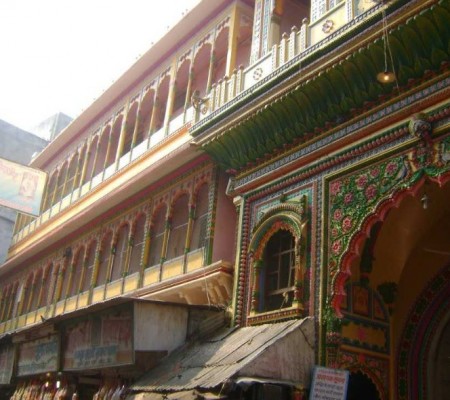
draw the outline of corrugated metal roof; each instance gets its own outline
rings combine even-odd
[[[262,325],[237,329],[229,328],[220,331],[215,335],[199,343],[189,344],[174,352],[159,365],[132,386],[132,390],[137,391],[160,392],[168,392],[193,389],[197,388],[205,390],[214,388],[231,378],[238,375],[239,371],[254,360],[269,347],[290,333],[298,329],[301,331],[305,330],[309,331],[313,322],[312,318],[306,318],[302,320],[293,320],[281,323]],[[305,332],[301,332],[304,337]]]

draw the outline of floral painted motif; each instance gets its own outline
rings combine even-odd
[[[370,217],[376,220],[382,219],[382,214],[389,204],[393,204],[396,197],[405,193],[416,185],[423,181],[424,177],[440,183],[449,178],[450,168],[450,137],[448,136],[442,140],[427,144],[427,155],[423,156],[423,146],[419,145],[409,151],[358,171],[354,174],[339,178],[329,183],[329,244],[328,269],[330,281],[331,301],[336,311],[340,314],[340,296],[347,277],[352,256],[352,240],[356,238],[356,234],[365,230]]]

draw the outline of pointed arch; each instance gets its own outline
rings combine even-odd
[[[109,266],[110,266],[110,261],[112,257],[113,251],[113,234],[112,230],[108,230],[103,236],[101,241],[99,253],[99,258],[98,271],[96,279],[94,283],[94,287],[96,287],[107,283]]]
[[[157,265],[165,255],[163,253],[163,245],[166,227],[166,223],[167,205],[164,203],[160,203],[155,209],[152,216],[150,230],[151,239],[150,237],[149,263],[149,266]]]
[[[133,223],[132,236],[132,247],[131,251],[130,264],[128,268],[128,274],[132,274],[141,270],[141,265],[143,252],[145,244],[146,228],[146,223],[147,215],[141,211],[136,217]]]
[[[287,308],[291,310],[289,315],[297,315],[303,311],[303,283],[306,266],[304,253],[306,249],[306,228],[307,224],[305,212],[306,202],[306,195],[299,201],[283,202],[273,207],[263,215],[255,226],[249,245],[249,252],[252,262],[251,300],[248,319],[250,323],[259,322],[257,314],[282,310]],[[278,318],[275,313],[272,318]],[[283,314],[284,319],[287,314]]]
[[[127,257],[130,245],[130,226],[127,222],[123,222],[118,228],[115,240],[113,245],[114,251],[114,259],[112,264],[110,276],[109,281],[114,281],[122,277],[127,269]]]
[[[167,259],[177,258],[185,253],[185,247],[188,228],[189,214],[189,193],[185,192],[181,192],[172,202],[170,214],[170,233],[167,250]]]
[[[195,250],[205,246],[207,237],[207,229],[209,209],[209,191],[210,189],[209,182],[203,182],[197,189],[194,196],[195,215],[194,220],[191,240],[190,241],[190,250]]]
[[[82,245],[75,250],[72,262],[72,269],[71,274],[72,278],[67,293],[67,297],[71,297],[77,295],[80,291],[82,280],[83,267],[83,263],[85,256],[85,247]]]
[[[91,285],[95,286],[94,277],[94,273],[96,261],[97,253],[97,248],[98,242],[94,239],[87,244],[86,249],[85,257],[82,264],[84,264],[82,278],[80,284],[80,291],[83,292],[89,290],[91,287]]]

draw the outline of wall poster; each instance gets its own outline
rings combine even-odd
[[[49,336],[35,340],[23,343],[19,345],[19,352],[17,370],[17,376],[24,376],[50,372],[55,372],[58,370],[59,350],[59,339],[58,335],[49,335]]]
[[[64,336],[63,370],[74,370],[125,365],[134,363],[133,340],[133,316],[131,307],[125,307],[121,306],[106,311],[81,318],[65,326]]]

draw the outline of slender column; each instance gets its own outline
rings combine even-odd
[[[18,316],[22,315],[22,311],[24,310],[24,304],[23,304],[25,300],[25,295],[28,289],[27,282],[22,289],[18,303],[17,311],[16,315]]]
[[[187,119],[186,113],[188,109],[191,105],[192,87],[192,86],[194,79],[194,60],[191,60],[190,68],[188,76],[188,82],[187,86],[185,102],[184,109],[184,117],[183,122],[186,122],[186,117]]]
[[[73,281],[74,269],[75,267],[74,262],[75,258],[73,256],[70,262],[68,281],[66,292],[64,297],[67,298],[68,292],[71,290]]]
[[[81,264],[81,274],[78,287],[76,291],[77,296],[80,293],[85,280],[86,279],[87,279],[86,273],[88,257],[88,247],[87,245],[84,249],[84,253],[82,256],[80,253],[79,257],[83,257],[83,260]]]
[[[60,265],[60,267],[58,273],[53,301],[55,304],[61,299],[62,291],[63,275],[64,277],[67,267],[64,262]]]
[[[96,169],[96,166],[98,158],[98,156],[100,145],[100,139],[101,139],[100,135],[97,135],[97,143],[95,151],[94,159],[93,161],[91,175],[90,179],[91,179],[95,176],[94,175]]]
[[[55,204],[56,200],[56,196],[58,191],[60,176],[62,171],[61,168],[58,172],[56,179],[55,186],[53,192],[51,196],[51,203],[50,207],[51,207]]]
[[[232,75],[236,65],[237,45],[238,37],[239,33],[240,15],[240,10],[237,5],[235,5],[232,13],[229,32],[227,58],[225,75],[229,77]]]
[[[5,317],[7,303],[7,299],[8,297],[6,292],[4,291],[2,294],[0,301],[0,322],[3,322]]]
[[[14,234],[18,233],[22,228],[23,222],[23,214],[19,213],[17,216],[16,221],[14,227]],[[44,201],[43,204],[45,204]],[[45,202],[45,199],[44,200]]]
[[[67,160],[67,167],[65,172],[64,181],[63,185],[61,189],[61,195],[60,199],[61,201],[64,197],[64,195],[68,179],[69,176],[70,164],[69,160]]]
[[[12,319],[12,308],[14,301],[14,297],[15,292],[13,288],[12,290],[8,300],[7,301],[7,308],[5,318],[5,320],[9,320]]]
[[[112,135],[114,126],[112,122],[111,127],[109,132],[108,143],[105,158],[104,162],[103,171],[103,176],[108,164],[108,162],[112,149],[111,151],[112,143]]]
[[[0,297],[0,322],[4,321],[3,320],[4,315],[6,306],[5,303],[6,295],[3,291]]]
[[[42,212],[46,211],[46,206],[49,205],[48,199],[49,197],[49,182],[47,181],[45,193],[44,198],[42,202]],[[20,213],[19,215],[21,215]],[[22,228],[21,226],[20,228]],[[20,232],[20,229],[19,230]]]
[[[89,301],[88,299],[89,304],[92,303],[93,291],[94,288],[97,282],[100,260],[100,253],[105,250],[101,248],[101,241],[100,239],[97,243],[97,247],[94,261],[93,272],[92,274],[89,292]]]
[[[110,252],[110,256],[108,261],[108,265],[106,266],[107,270],[106,277],[106,283],[111,283],[112,277],[112,267],[113,267],[116,255],[117,243],[117,232],[113,237],[111,248],[108,251]],[[105,285],[105,291],[106,289],[106,284]]]
[[[83,166],[80,179],[80,191],[81,189],[81,188],[84,183],[85,177],[87,172],[87,168],[89,160],[90,157],[89,157],[91,150],[91,143],[87,143],[86,148],[85,157],[83,162]]]
[[[150,122],[148,134],[148,138],[150,139],[151,135],[154,133],[155,129],[157,113],[159,109],[160,105],[159,96],[158,97],[159,91],[159,86],[158,86],[155,91],[153,106]]]
[[[303,292],[302,294],[303,269],[301,253],[303,249],[302,242],[302,238],[295,237],[295,261],[294,284],[294,294],[293,303],[297,305],[297,307],[302,307],[302,302]]]
[[[192,203],[189,206],[189,210],[188,223],[186,236],[185,245],[185,253],[188,253],[190,250],[192,235],[192,233],[194,225],[196,209],[196,205]]]
[[[81,164],[81,155],[82,154],[78,153],[78,156],[76,168],[74,174],[71,191],[71,202],[72,200],[74,191],[78,185],[78,179],[80,174]]]
[[[144,244],[144,248],[141,266],[140,271],[139,286],[142,287],[144,282],[144,274],[148,263],[150,247],[151,239],[151,229],[148,225],[147,220],[146,222],[145,239]],[[151,218],[150,216],[147,218]]]
[[[121,129],[116,156],[115,160],[116,168],[117,168],[123,150],[125,139],[127,124],[127,123],[130,101],[128,100],[126,107],[124,111],[124,115],[123,117]]]
[[[171,71],[171,79],[169,87],[170,87],[166,107],[164,122],[165,133],[168,134],[169,132],[169,126],[172,115],[174,103],[176,95],[177,88],[176,84],[177,70],[177,60],[175,59],[172,64]]]
[[[34,297],[36,286],[36,274],[33,278],[30,289],[27,303],[26,308],[26,312],[30,312],[31,310],[32,300]]]
[[[260,283],[260,277],[263,264],[262,260],[260,259],[256,259],[253,263],[253,277],[254,281],[253,282],[252,294],[251,305],[251,312],[256,314],[259,310]]]
[[[131,150],[133,150],[136,144],[137,136],[141,121],[141,110],[143,95],[143,91],[141,91],[139,99],[138,107],[136,113],[136,119],[134,128],[133,132],[132,141],[130,149]],[[131,154],[132,152],[130,151],[130,157],[131,159]]]
[[[44,287],[48,273],[48,271],[46,274],[44,270],[41,277],[42,282],[41,280],[40,289],[38,295],[36,309],[38,309],[42,307],[42,299],[44,291]]]
[[[169,238],[171,229],[172,227],[172,218],[171,216],[166,218],[166,225],[163,240],[161,254],[161,260],[164,261],[166,260],[168,243]]]
[[[212,84],[213,77],[215,66],[215,33],[214,35],[213,41],[212,43],[210,57],[210,61],[208,73],[208,79],[207,83],[206,94],[210,91]]]

